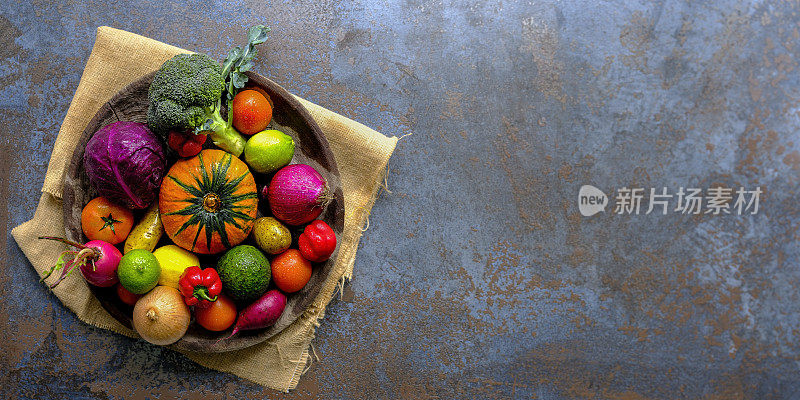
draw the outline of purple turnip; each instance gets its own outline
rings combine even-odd
[[[270,290],[257,300],[241,311],[240,311],[233,329],[230,335],[217,341],[218,342],[229,338],[242,330],[249,330],[265,328],[273,325],[281,316],[285,308],[287,300],[285,295],[278,290]]]
[[[71,273],[76,267],[80,268],[82,274],[88,283],[100,287],[110,287],[118,283],[117,267],[122,257],[121,253],[116,247],[109,243],[101,240],[92,240],[83,245],[63,238],[42,236],[38,238],[59,241],[79,250],[68,250],[61,253],[56,264],[45,274],[41,281],[47,279],[56,269],[62,269],[61,276],[49,286],[52,290]]]

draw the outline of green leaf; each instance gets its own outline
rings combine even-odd
[[[261,25],[252,26],[248,31],[248,44],[243,48],[238,46],[231,49],[223,63],[223,79],[225,80],[226,96],[229,103],[233,98],[238,89],[243,89],[249,78],[243,73],[252,70],[253,66],[251,61],[256,57],[257,53],[255,46],[265,42],[271,29]]]
[[[229,51],[228,55],[224,61],[222,67],[222,74],[223,80],[227,81],[229,72],[233,70],[235,66],[239,61],[241,57],[242,53],[242,47],[237,46]]]
[[[195,134],[199,134],[205,131],[211,131],[212,129],[213,124],[213,120],[209,118],[205,120],[205,121],[202,125],[196,126],[193,133]]]
[[[237,71],[232,73],[231,74],[231,79],[232,83],[235,88],[240,89],[244,87],[248,79],[245,75]]]
[[[55,266],[55,270],[59,270],[64,267],[65,263],[74,259],[74,254],[68,251],[64,251],[59,257]]]
[[[238,60],[241,56],[242,52],[242,48],[239,46],[237,46],[230,50],[228,55],[226,59],[226,62],[230,61],[234,61]]]
[[[73,251],[65,251],[60,254],[55,265],[48,271],[45,274],[40,280],[41,282],[47,279],[53,272],[57,270],[61,270],[66,264],[73,261],[77,252]]]
[[[252,46],[248,46],[245,52],[237,63],[236,65],[238,70],[243,64],[244,64],[249,62],[253,60],[257,54],[257,50],[253,47]]]
[[[271,29],[262,25],[257,25],[250,28],[248,32],[248,40],[251,45],[257,45],[265,42],[268,36],[267,35],[271,30]]]

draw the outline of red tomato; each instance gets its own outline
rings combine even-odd
[[[288,293],[293,293],[302,289],[309,282],[312,272],[312,264],[302,256],[299,250],[295,249],[289,249],[275,257],[271,264],[270,262],[272,278],[278,288],[282,291]]]
[[[251,135],[259,132],[265,129],[268,125],[272,118],[272,107],[267,99],[257,90],[248,89],[240,92],[235,96],[232,103],[233,117],[233,125],[236,130],[245,135]]]
[[[81,224],[83,232],[89,240],[102,240],[115,245],[120,243],[125,240],[130,232],[133,225],[133,215],[131,210],[113,203],[103,197],[99,197],[92,200],[83,208],[81,216]]]
[[[272,108],[274,108],[274,104],[271,99],[271,98],[267,92],[262,87],[258,86],[250,85],[246,85],[244,89],[247,90],[253,90],[257,91],[262,94],[269,103]]]
[[[197,323],[207,330],[214,331],[223,331],[230,327],[235,322],[237,315],[236,307],[233,301],[227,296],[220,294],[215,302],[211,302],[209,306],[205,308],[195,307],[195,316]]]
[[[116,291],[121,301],[127,305],[134,306],[138,300],[144,295],[140,295],[132,293],[126,289],[118,282],[116,285]]]

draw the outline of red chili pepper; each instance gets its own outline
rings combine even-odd
[[[170,131],[168,137],[168,146],[173,150],[177,152],[180,157],[192,157],[198,154],[202,149],[203,144],[207,141],[207,135],[203,134],[184,133],[175,131]]]
[[[315,220],[306,227],[303,233],[299,236],[298,241],[299,249],[303,257],[308,260],[314,262],[321,262],[327,260],[335,250],[337,241],[334,231],[328,224],[321,220]]]
[[[192,266],[185,269],[179,280],[179,287],[186,304],[190,306],[195,305],[202,308],[208,307],[212,302],[216,301],[222,290],[222,283],[216,271],[212,268],[208,268],[201,270],[199,266]]]

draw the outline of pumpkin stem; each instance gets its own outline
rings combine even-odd
[[[205,211],[210,212],[217,212],[221,209],[222,203],[218,195],[214,193],[209,193],[204,196],[203,201],[203,207]]]

